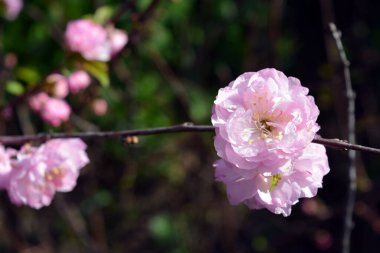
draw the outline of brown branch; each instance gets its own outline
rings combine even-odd
[[[143,23],[147,21],[153,14],[155,10],[159,4],[161,0],[152,0],[150,4],[146,9],[145,11],[141,13],[138,17],[138,21],[141,23]]]
[[[347,116],[348,114],[348,139],[350,143],[355,144],[356,140],[355,135],[355,93],[352,88],[350,72],[350,63],[347,58],[341,39],[341,33],[336,27],[334,23],[329,24],[332,35],[334,37],[339,55],[344,68],[344,76],[346,87],[346,95],[348,103]],[[348,156],[349,158],[349,180],[347,201],[345,217],[344,222],[343,232],[342,251],[344,253],[350,253],[350,244],[351,232],[353,228],[353,213],[355,201],[357,173],[356,168],[356,154],[354,150],[349,150]]]
[[[43,142],[52,139],[79,138],[85,141],[88,141],[98,139],[124,139],[130,136],[143,136],[173,133],[194,132],[214,132],[215,128],[210,125],[195,125],[188,122],[180,125],[169,126],[167,127],[150,128],[131,130],[117,131],[95,132],[71,133],[42,133],[34,135],[16,136],[0,136],[0,143],[4,145],[21,145],[30,142]],[[352,144],[342,140],[336,139],[328,139],[316,136],[313,141],[315,143],[321,144],[329,147],[346,150],[355,150],[372,153],[380,155],[380,149],[373,148],[355,144]]]

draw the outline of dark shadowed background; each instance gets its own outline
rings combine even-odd
[[[149,6],[151,0],[138,0],[116,21],[116,26],[129,32],[130,41],[123,53],[110,63],[111,87],[102,87],[96,82],[85,92],[69,98],[75,116],[61,128],[55,129],[46,125],[22,103],[18,105],[12,118],[0,121],[0,134],[20,134],[47,131],[62,131],[116,130],[164,126],[190,121],[199,124],[209,124],[212,105],[218,90],[244,72],[274,67],[288,75],[298,77],[314,97],[321,113],[318,121],[321,127],[320,133],[323,137],[346,139],[346,103],[342,69],[335,45],[327,25],[333,20],[342,32],[342,38],[351,66],[352,82],[357,95],[357,141],[361,144],[380,148],[379,118],[380,72],[380,1],[372,0],[272,0],[161,0],[144,21],[137,21],[135,17]],[[127,145],[117,141],[97,141],[87,142],[91,163],[82,172],[76,188],[70,193],[57,195],[51,206],[36,210],[11,205],[5,192],[1,193],[0,212],[0,252],[164,252],[174,253],[203,252],[207,253],[258,252],[282,253],[305,252],[340,252],[348,180],[346,151],[328,149],[331,171],[325,178],[323,188],[315,198],[301,201],[294,207],[290,217],[285,218],[265,210],[254,211],[242,206],[230,206],[223,185],[214,181],[212,164],[217,157],[213,145],[213,133],[184,133],[140,138],[138,145]],[[4,105],[15,96],[4,88],[7,80],[17,80],[26,87],[38,82],[51,72],[61,70],[65,63],[62,35],[67,22],[95,12],[98,7],[106,5],[116,11],[123,1],[25,0],[24,10],[15,22],[0,19],[0,102]],[[380,156],[360,153],[358,157],[358,192],[354,215],[355,225],[352,236],[352,252],[380,252]],[[103,97],[109,104],[109,112],[100,118],[92,113],[87,103],[94,96]],[[17,60],[17,64],[8,64],[10,59]]]

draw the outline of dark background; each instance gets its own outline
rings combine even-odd
[[[351,66],[353,87],[357,95],[357,143],[380,148],[378,101],[380,85],[380,1],[371,0],[288,0],[197,0],[161,0],[144,21],[136,20],[136,15],[144,11],[150,4],[150,0],[140,0],[130,6],[122,17],[117,20],[116,26],[129,32],[130,42],[122,54],[110,63],[111,87],[102,87],[95,81],[85,93],[69,97],[75,116],[62,127],[54,129],[46,125],[22,103],[18,104],[11,119],[0,121],[0,134],[22,134],[49,131],[61,132],[98,130],[116,130],[164,126],[190,121],[199,124],[209,124],[212,105],[218,89],[225,86],[243,72],[275,67],[287,75],[299,78],[315,98],[321,112],[318,122],[321,127],[319,134],[327,138],[347,139],[345,89],[341,62],[327,24],[333,20],[342,32],[342,38]],[[327,148],[331,170],[324,180],[324,186],[315,198],[301,201],[294,207],[290,217],[285,218],[265,210],[253,211],[243,206],[229,206],[223,185],[214,181],[212,164],[216,158],[212,133],[184,133],[141,138],[137,145],[128,145],[115,141],[88,141],[91,164],[84,169],[73,192],[57,195],[51,206],[36,210],[11,205],[5,192],[1,193],[0,212],[0,252],[169,252],[176,253],[199,252],[290,252],[340,252],[348,179],[347,151]],[[16,21],[0,20],[0,66],[1,104],[5,105],[15,97],[5,89],[8,80],[17,80],[27,89],[50,73],[65,68],[65,53],[62,47],[62,35],[67,22],[95,12],[98,7],[106,5],[117,10],[123,1],[25,0],[25,7]],[[354,214],[355,225],[352,236],[352,252],[379,252],[380,248],[380,156],[358,153],[358,191]],[[109,102],[109,113],[102,117],[96,117],[86,103],[95,97],[102,97]],[[6,63],[16,56],[17,65]]]

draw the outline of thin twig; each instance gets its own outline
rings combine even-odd
[[[164,127],[130,130],[118,131],[96,132],[72,133],[41,133],[36,135],[14,136],[0,136],[0,143],[4,145],[19,145],[30,142],[43,142],[52,139],[75,138],[79,138],[86,141],[98,139],[124,139],[129,136],[140,136],[187,132],[215,132],[215,127],[208,125],[196,125],[188,122],[178,125]],[[380,149],[373,148],[355,144],[352,144],[342,140],[336,139],[328,139],[316,136],[313,141],[314,143],[318,143],[329,147],[346,150],[355,150],[372,153],[380,155]]]
[[[346,87],[346,95],[348,103],[348,139],[350,143],[355,144],[355,93],[352,88],[350,73],[350,63],[347,58],[341,39],[341,33],[336,27],[334,23],[330,23],[329,25],[332,34],[336,42],[337,47],[341,61],[344,67],[344,76]],[[344,231],[342,245],[342,253],[350,253],[350,242],[351,234],[353,227],[353,211],[355,202],[356,188],[356,179],[357,175],[356,168],[356,155],[355,151],[350,149],[348,153],[349,159],[349,180],[348,195],[345,218],[344,221]]]

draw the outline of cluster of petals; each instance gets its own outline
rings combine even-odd
[[[216,171],[216,178],[226,184],[231,204],[244,203],[254,209],[266,208],[273,212],[289,215],[292,204],[296,203],[300,197],[313,197],[316,193],[316,189],[322,185],[322,179],[329,169],[324,147],[311,143],[319,127],[316,122],[319,112],[313,98],[307,95],[309,90],[302,86],[299,80],[293,77],[287,77],[281,72],[274,69],[264,69],[257,72],[244,73],[226,87],[219,90],[213,109],[212,122],[216,130],[214,142],[217,153],[221,159],[215,163]],[[315,151],[315,157],[311,153]]]
[[[86,88],[90,85],[91,81],[90,77],[85,71],[79,70],[74,72],[70,75],[66,77],[60,74],[55,73],[50,75],[46,78],[46,82],[48,87],[51,91],[51,95],[45,92],[41,91],[34,95],[29,98],[29,104],[33,111],[39,113],[43,120],[47,122],[53,126],[59,126],[63,122],[68,121],[71,111],[71,109],[69,105],[64,99],[70,92],[75,94]]]
[[[104,27],[87,19],[80,19],[69,22],[66,28],[65,35],[65,42],[68,48],[71,52],[78,53],[87,60],[92,61],[108,61],[126,45],[128,41],[128,36],[124,31],[117,29],[112,26]]]
[[[0,0],[0,4],[4,5],[5,15],[5,17],[9,20],[14,20],[18,16],[20,12],[23,7],[23,1],[21,0]]]
[[[28,144],[23,146],[19,151],[11,149],[5,150],[1,145],[0,150],[0,187],[7,190],[12,203],[19,205],[27,205],[37,209],[50,204],[56,192],[69,192],[74,188],[81,169],[89,162],[89,160],[85,150],[87,146],[79,139],[57,139],[48,141],[44,144],[38,147],[33,147]]]

